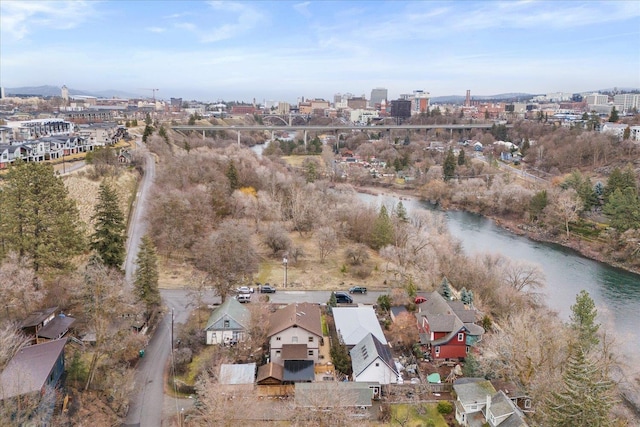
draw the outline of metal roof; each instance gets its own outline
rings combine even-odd
[[[357,307],[336,307],[332,309],[336,329],[341,336],[343,341],[346,346],[353,346],[357,344],[370,333],[374,335],[382,344],[388,344],[374,310],[372,306],[359,306]]]
[[[219,384],[253,384],[255,380],[256,370],[256,363],[249,363],[247,364],[222,364],[220,369]]]

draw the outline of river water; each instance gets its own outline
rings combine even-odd
[[[634,372],[640,371],[640,275],[630,273],[584,257],[574,251],[555,244],[537,242],[510,232],[496,225],[493,221],[478,215],[460,211],[439,212],[446,217],[450,233],[461,241],[465,251],[469,255],[489,252],[502,254],[516,260],[522,260],[538,264],[545,273],[546,283],[544,290],[546,304],[565,320],[569,319],[571,305],[575,304],[575,297],[583,289],[589,292],[597,307],[599,316],[598,320],[607,330],[615,333],[616,345],[620,352],[633,357],[626,360]],[[368,204],[392,206],[401,201],[397,197],[386,195],[375,196],[361,193],[359,199]],[[403,204],[408,212],[420,209],[433,210],[429,204],[415,199],[402,199]]]

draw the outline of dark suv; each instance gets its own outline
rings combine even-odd
[[[334,292],[336,298],[336,302],[339,303],[344,303],[349,304],[353,303],[353,298],[348,294],[344,292]]]
[[[260,285],[259,289],[261,293],[275,293],[276,291],[275,287],[274,287],[270,285],[266,284],[261,286]]]
[[[355,286],[348,289],[350,294],[358,293],[362,294],[366,294],[367,290],[367,288],[362,286]]]

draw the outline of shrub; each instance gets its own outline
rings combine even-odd
[[[437,405],[437,409],[440,414],[445,414],[443,415],[450,414],[453,410],[453,406],[451,402],[445,401],[439,401]]]

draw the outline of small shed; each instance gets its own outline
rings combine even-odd
[[[282,365],[276,364],[271,362],[258,367],[257,380],[257,385],[281,385],[283,381],[283,377],[284,369]]]

